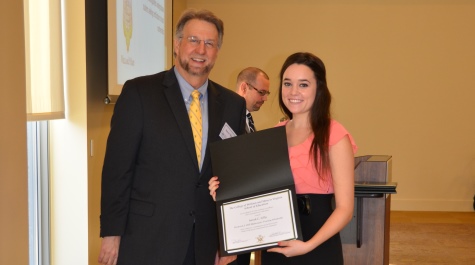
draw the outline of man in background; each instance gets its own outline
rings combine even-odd
[[[262,70],[258,68],[254,67],[247,67],[238,74],[236,86],[236,92],[245,99],[246,103],[246,133],[253,133],[256,129],[253,120],[251,112],[258,111],[267,99],[268,95],[270,94],[269,89],[269,78],[267,74]]]
[[[270,94],[269,89],[269,76],[262,70],[255,67],[249,67],[244,69],[238,74],[236,86],[236,92],[246,100],[246,132],[249,133],[255,132],[256,128],[252,117],[251,112],[258,111],[267,99],[268,95]],[[229,264],[236,265],[250,265],[250,253],[238,255],[236,260]]]

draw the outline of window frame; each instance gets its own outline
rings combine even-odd
[[[49,188],[50,184],[49,179],[49,140],[48,133],[49,121],[32,121],[27,123],[27,138],[28,160],[28,201],[29,235],[29,264],[32,265],[50,264],[50,195]]]

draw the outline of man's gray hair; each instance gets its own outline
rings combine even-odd
[[[218,49],[220,48],[223,42],[224,30],[224,26],[223,21],[216,16],[209,10],[201,10],[189,9],[184,11],[179,20],[176,26],[175,38],[179,39],[183,38],[183,30],[186,23],[192,19],[196,19],[205,21],[215,25],[218,32],[218,37],[219,37],[217,45]]]

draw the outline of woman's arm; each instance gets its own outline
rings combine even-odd
[[[330,148],[329,152],[332,175],[335,197],[335,209],[323,226],[309,241],[314,247],[312,249],[316,247],[343,229],[348,224],[352,217],[354,205],[354,157],[351,144],[347,135],[344,138]]]
[[[288,257],[306,254],[318,246],[343,229],[351,219],[353,214],[354,200],[354,157],[351,143],[347,135],[337,143],[330,147],[329,154],[336,204],[335,209],[322,227],[311,239],[306,242],[296,240],[279,242],[279,248],[272,248],[267,251],[281,253]]]
[[[219,187],[219,183],[218,178],[217,176],[213,176],[209,181],[208,183],[209,185],[210,194],[212,197],[215,202],[216,200],[216,191]]]

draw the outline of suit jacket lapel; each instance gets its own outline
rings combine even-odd
[[[209,114],[208,120],[209,124],[208,133],[208,139],[205,156],[203,164],[202,173],[209,166],[211,161],[209,149],[210,143],[220,140],[219,134],[221,129],[223,129],[219,127],[222,125],[224,103],[221,100],[219,92],[210,80],[207,88],[208,98],[208,116]]]
[[[188,115],[182,94],[175,75],[173,68],[168,71],[163,81],[164,91],[165,96],[174,115],[184,141],[187,147],[189,155],[190,155],[197,169],[198,169],[198,163],[194,144],[192,131]]]

